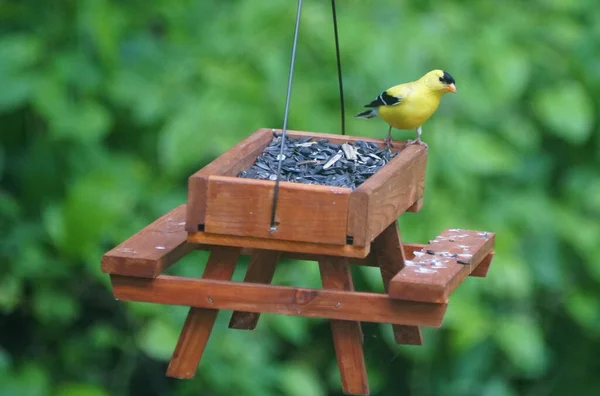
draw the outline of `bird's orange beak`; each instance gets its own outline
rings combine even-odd
[[[456,93],[457,91],[456,87],[454,83],[452,83],[448,85],[447,89],[449,92]]]

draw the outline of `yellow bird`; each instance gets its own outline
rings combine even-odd
[[[418,143],[428,148],[427,144],[421,141],[422,127],[423,123],[429,119],[438,108],[441,98],[447,92],[457,93],[454,78],[448,73],[442,70],[432,70],[418,80],[394,86],[384,91],[370,103],[364,106],[372,109],[359,113],[355,117],[368,119],[378,116],[389,124],[388,136],[385,140],[387,147],[392,146],[391,128],[403,130],[416,129],[417,139],[407,141],[406,145]]]

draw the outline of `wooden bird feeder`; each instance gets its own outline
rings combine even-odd
[[[238,174],[250,167],[269,144],[273,135],[273,129],[260,129],[190,177],[187,202],[164,215],[105,254],[102,259],[102,271],[110,275],[114,296],[123,301],[190,306],[189,312],[167,370],[167,377],[192,378],[195,374],[219,310],[233,311],[228,328],[247,330],[255,329],[261,313],[280,314],[330,320],[343,391],[347,394],[368,395],[369,389],[363,351],[361,321],[392,324],[397,344],[422,345],[421,326],[441,327],[450,295],[467,276],[486,276],[493,255],[494,233],[451,229],[445,230],[426,245],[402,243],[397,218],[407,212],[419,212],[423,201],[427,151],[423,146],[394,142],[394,149],[398,154],[354,190],[348,188],[239,178]],[[322,280],[321,289],[271,285],[277,263],[282,257],[318,262]],[[163,275],[164,270],[195,249],[209,250],[210,255],[201,279]],[[334,1],[332,1],[342,116],[342,135],[289,131],[282,136],[326,139],[333,143],[343,143],[361,140],[384,146],[384,140],[345,136],[343,94]],[[355,292],[349,265],[379,266],[385,293]],[[283,129],[286,130],[291,85],[302,2],[298,0],[298,7]],[[243,282],[232,282],[231,278],[240,255],[250,255],[250,263]]]
[[[233,311],[228,328],[248,330],[255,329],[261,313],[269,313],[329,319],[344,393],[368,396],[369,390],[363,351],[361,321],[392,324],[396,343],[422,345],[421,326],[441,327],[450,295],[467,276],[485,277],[492,259],[495,234],[490,232],[447,229],[427,244],[403,244],[396,220],[404,213],[420,209],[423,198],[427,151],[420,145],[404,146],[403,142],[393,143],[399,154],[356,189],[281,182],[279,194],[278,231],[269,232],[270,208],[275,182],[237,178],[237,174],[250,166],[272,138],[272,129],[260,129],[190,177],[187,203],[172,210],[105,254],[102,260],[102,271],[110,275],[114,295],[118,300],[190,306],[189,312],[167,371],[169,377],[192,378],[195,374],[219,310]],[[322,289],[270,285],[277,263],[282,258],[318,261],[322,281]],[[163,271],[196,248],[212,252],[201,279],[163,275]],[[353,286],[349,265],[375,266],[380,267],[385,293],[355,292]],[[383,145],[383,140],[304,132],[288,131],[290,137],[309,136],[328,139],[333,142],[346,142],[360,139]],[[243,282],[232,282],[231,278],[240,255],[250,255],[250,264]]]
[[[417,209],[423,196],[427,152],[422,146],[410,145],[353,192],[348,188],[285,182],[280,185],[277,216],[278,230],[272,234],[270,230],[271,202],[273,198],[274,182],[236,177],[239,172],[249,167],[270,143],[274,129],[260,129],[190,177],[189,181],[186,229],[190,234],[190,242],[216,245],[258,248],[362,258],[368,255],[371,243],[377,235],[409,208]],[[356,142],[360,140],[381,143],[381,140],[356,137],[293,131],[287,131],[289,138],[310,137],[314,139],[325,139],[332,143]],[[393,150],[398,151],[404,144],[398,144]]]

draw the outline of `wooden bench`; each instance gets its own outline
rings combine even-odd
[[[392,323],[396,341],[401,344],[421,345],[423,341],[419,326],[441,327],[450,294],[468,276],[486,277],[493,255],[494,233],[448,229],[428,244],[402,244],[397,222],[390,225],[373,241],[369,255],[364,259],[235,247],[215,246],[190,243],[185,229],[186,205],[180,205],[105,254],[101,266],[103,272],[110,274],[114,296],[120,300],[191,306],[167,372],[168,377],[192,378],[195,374],[219,310],[233,310],[229,328],[250,330],[256,327],[261,312],[329,319],[344,391],[351,394],[369,394],[362,340],[361,322]],[[324,288],[320,289],[270,285],[277,263],[282,258],[318,261]],[[162,275],[165,270],[194,249],[209,250],[211,254],[201,279]],[[354,291],[348,265],[376,266],[380,268],[386,294]],[[243,282],[232,282],[231,277],[240,255],[250,255],[250,264]]]

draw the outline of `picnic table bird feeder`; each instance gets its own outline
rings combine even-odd
[[[285,122],[283,130],[259,129],[189,177],[187,203],[178,206],[109,251],[102,258],[102,271],[110,275],[114,296],[121,301],[190,306],[189,312],[166,373],[170,377],[191,378],[195,375],[219,310],[233,311],[229,325],[231,329],[252,330],[257,326],[261,312],[330,320],[334,344],[343,390],[346,394],[369,395],[369,389],[363,351],[361,321],[392,324],[396,342],[400,344],[422,345],[421,326],[441,327],[450,294],[469,276],[485,277],[492,259],[495,233],[447,228],[426,244],[403,244],[397,221],[405,212],[419,212],[423,203],[427,152],[423,146],[394,142],[394,156],[356,188],[240,177],[241,173],[250,168],[272,142],[274,135],[295,139],[308,139],[326,141],[332,144],[367,144],[384,149],[384,139],[285,130]],[[321,289],[272,285],[272,279],[278,263],[283,257],[318,262],[322,281]],[[163,271],[194,250],[208,250],[210,255],[201,279],[166,275]],[[358,292],[354,289],[349,265],[379,267],[385,293]],[[243,282],[230,281],[240,255],[250,255],[250,262]],[[272,211],[272,201],[277,203],[277,212]]]

